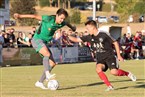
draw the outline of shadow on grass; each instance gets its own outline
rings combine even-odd
[[[94,83],[81,85],[71,87],[61,88],[58,90],[62,90],[73,89],[81,87],[85,87],[92,86],[105,84],[102,82],[97,82],[99,83]]]
[[[101,82],[97,82],[99,83],[93,83],[81,85],[80,85],[69,87],[57,89],[60,90],[64,90],[73,89],[81,87],[87,87],[99,85],[103,85],[105,83]],[[136,85],[134,86],[128,86],[114,89],[117,90],[129,88],[145,88],[145,83],[143,82],[136,82]],[[110,81],[111,83],[122,82],[132,82],[129,80],[121,80],[117,81]],[[137,81],[145,81],[145,79],[137,79]]]
[[[137,79],[137,82],[134,82],[137,84],[133,86],[127,86],[114,89],[117,90],[129,88],[141,88],[145,89],[145,83],[142,81],[145,81],[145,79]],[[130,81],[129,79],[128,81]]]

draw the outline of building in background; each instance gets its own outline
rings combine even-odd
[[[5,25],[3,26],[9,25],[10,19],[10,13],[9,4],[9,0],[0,0],[0,25]],[[3,30],[3,29],[2,28],[2,30]]]

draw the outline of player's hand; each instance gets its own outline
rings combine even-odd
[[[76,29],[76,26],[72,26],[71,30],[72,28],[72,32],[73,30],[75,33]]]
[[[124,59],[120,56],[118,56],[118,60],[120,61],[124,61]]]
[[[12,16],[14,16],[14,19],[18,19],[20,15],[17,13],[16,13]]]

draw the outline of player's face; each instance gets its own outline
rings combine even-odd
[[[93,31],[95,27],[91,25],[86,25],[86,28],[91,35],[95,33],[92,32],[95,32]]]
[[[64,14],[60,14],[62,15],[56,15],[56,22],[57,24],[61,24],[65,19],[66,18]]]

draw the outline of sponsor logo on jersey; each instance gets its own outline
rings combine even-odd
[[[113,65],[115,65],[115,63],[110,64]]]

